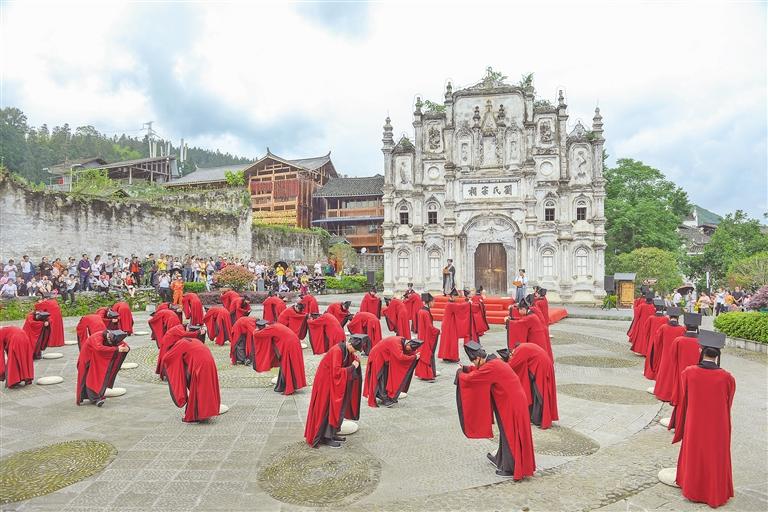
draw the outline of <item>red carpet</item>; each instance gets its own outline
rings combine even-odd
[[[508,307],[514,303],[514,299],[510,297],[486,297],[484,302],[486,307],[486,316],[489,324],[498,324],[503,325],[508,313]],[[448,302],[448,298],[444,296],[436,296],[433,304],[432,313],[434,320],[442,321],[445,304]],[[549,323],[553,324],[568,316],[567,309],[550,307],[549,310]]]

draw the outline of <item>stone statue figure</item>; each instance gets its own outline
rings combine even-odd
[[[549,121],[543,121],[540,126],[540,141],[543,143],[552,143],[552,133],[551,126]]]
[[[587,177],[587,173],[588,161],[586,157],[586,154],[584,150],[579,150],[576,155],[577,171],[577,177],[581,179],[585,179]]]
[[[509,141],[509,151],[508,162],[516,162],[518,159],[518,136],[517,132],[513,132],[510,136]]]
[[[440,135],[440,131],[436,126],[431,126],[428,132],[428,138],[429,146],[430,150],[436,151],[440,149],[441,145]]]
[[[469,147],[468,143],[462,143],[461,146],[461,159],[462,163],[468,163],[469,157]]]
[[[406,184],[409,183],[408,172],[406,168],[406,163],[405,161],[401,161],[399,170],[401,182],[402,184]]]

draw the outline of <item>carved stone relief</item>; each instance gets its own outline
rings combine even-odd
[[[546,119],[539,122],[539,139],[540,143],[546,144],[550,144],[553,142],[553,138],[552,125],[550,120]]]
[[[430,124],[427,129],[427,147],[429,152],[438,153],[443,151],[442,133],[441,128],[439,124]]]
[[[397,157],[396,162],[396,178],[400,184],[407,184],[412,183],[413,179],[411,165],[411,161],[410,157]]]
[[[589,146],[585,144],[577,144],[571,147],[570,152],[569,166],[574,182],[578,184],[588,184],[591,182],[592,174],[592,160]]]

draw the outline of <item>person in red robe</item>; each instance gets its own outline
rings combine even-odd
[[[307,336],[307,321],[308,315],[305,311],[305,306],[300,302],[286,309],[280,313],[277,323],[281,324],[290,328],[301,341]]]
[[[126,302],[120,302],[114,303],[111,309],[120,315],[119,324],[120,329],[129,335],[133,334],[134,321],[130,305]]]
[[[155,340],[157,347],[160,348],[160,342],[167,331],[172,328],[182,323],[179,319],[175,311],[171,309],[163,309],[165,310],[156,311],[151,314],[148,322],[151,333],[151,339]]]
[[[122,364],[130,349],[123,340],[129,335],[125,331],[106,330],[95,333],[87,339],[81,348],[77,363],[78,371],[76,393],[76,404],[81,405],[83,401],[88,400],[100,408],[104,403],[106,389],[112,387]]]
[[[479,286],[476,291],[475,295],[471,296],[471,305],[473,324],[475,328],[478,338],[485,334],[489,330],[489,326],[486,315],[486,309],[484,301],[484,290],[482,286]]]
[[[237,291],[233,290],[227,290],[220,295],[220,300],[223,307],[229,311],[233,310],[232,309],[232,304],[241,299],[240,295]]]
[[[422,380],[433,382],[439,374],[436,365],[436,352],[438,341],[440,334],[440,330],[434,326],[434,320],[431,312],[431,308],[435,298],[429,293],[423,293],[421,298],[425,306],[417,313],[417,338],[423,343],[420,349],[420,357],[417,364],[415,372],[416,377]]]
[[[231,326],[240,318],[244,316],[248,316],[251,312],[251,305],[250,300],[246,297],[240,298],[238,295],[238,298],[231,301],[228,310],[230,314],[230,320]]]
[[[276,367],[279,369],[274,391],[286,395],[290,395],[307,386],[301,341],[291,328],[279,323],[267,324],[263,322],[259,322],[256,330],[253,335],[253,344],[256,354],[254,358],[254,370],[263,372],[266,365],[259,365],[259,361],[269,361],[269,368]],[[266,357],[260,357],[260,351],[267,351]]]
[[[350,301],[344,301],[346,302],[333,303],[329,305],[325,312],[326,314],[330,314],[334,316],[338,321],[343,328],[346,324],[353,316],[349,310],[351,303]]]
[[[550,359],[554,361],[551,345],[546,335],[546,330],[539,316],[530,310],[530,305],[526,297],[516,306],[520,315],[519,319],[514,317],[510,306],[510,316],[506,319],[507,337],[507,348],[513,348],[517,342],[522,343],[528,342],[537,344],[549,355]]]
[[[680,416],[673,443],[682,441],[677,464],[676,482],[680,487],[683,496],[693,502],[702,502],[714,508],[724,505],[734,495],[730,447],[731,443],[731,410],[735,393],[735,379],[730,373],[720,367],[720,352],[725,343],[725,334],[703,331],[698,334],[702,350],[702,358],[698,365],[688,367],[681,374]]]
[[[80,349],[85,340],[93,334],[105,330],[106,326],[101,316],[94,314],[88,314],[83,316],[82,316],[77,325],[76,332],[78,344],[78,348]]]
[[[322,358],[316,370],[307,417],[304,435],[306,441],[311,447],[316,447],[320,444],[334,448],[340,448],[345,438],[338,435],[343,419],[357,420],[359,416],[361,397],[361,384],[362,378],[359,359],[357,355],[363,344],[363,335],[353,335],[348,339],[333,346]]]
[[[382,311],[381,299],[377,295],[376,288],[375,286],[370,288],[369,292],[365,294],[361,302],[359,310],[361,312],[365,312],[373,314],[377,319],[381,319],[381,309]]]
[[[673,339],[672,358],[672,363],[674,367],[672,388],[670,402],[674,407],[671,414],[668,430],[672,430],[676,428],[679,417],[680,410],[678,406],[680,402],[681,388],[681,382],[680,377],[682,373],[687,367],[698,364],[700,357],[700,346],[698,340],[701,318],[700,314],[685,313],[684,318],[684,322],[686,326],[686,331],[683,336]]]
[[[471,304],[465,300],[457,300],[458,292],[454,289],[449,296],[449,301],[445,306],[441,328],[441,341],[439,346],[438,357],[446,362],[458,362],[459,358],[458,342],[461,337],[465,343],[471,340],[474,332],[471,308]]]
[[[503,477],[512,477],[516,480],[533,475],[535,468],[535,460],[527,400],[519,379],[511,367],[493,354],[488,355],[479,343],[471,340],[464,348],[473,366],[461,366],[457,371],[455,381],[457,387],[456,396],[459,420],[464,435],[469,438],[493,438],[492,424],[495,422],[499,430],[499,447],[496,454],[487,453],[487,457],[497,469],[496,474]]]
[[[50,334],[50,326],[49,322],[50,314],[44,311],[39,311],[33,310],[28,313],[26,317],[25,322],[22,329],[27,335],[33,348],[33,359],[40,359],[42,356],[42,352],[47,348]]]
[[[417,350],[423,343],[418,340],[409,340],[396,336],[385,337],[381,342],[371,349],[366,365],[366,371],[362,396],[367,398],[369,407],[378,407],[378,401],[382,406],[390,407],[396,404],[401,393],[408,392],[410,385],[419,357]]]
[[[640,306],[646,302],[645,296],[648,290],[645,286],[641,286],[640,295],[634,300],[633,305],[633,314],[632,321],[627,331],[627,335],[629,336],[631,341],[632,333],[637,327],[637,322],[639,314]]]
[[[409,318],[403,302],[396,298],[384,298],[386,306],[385,306],[382,313],[385,318],[388,329],[401,337],[410,338]]]
[[[645,325],[646,319],[655,314],[656,309],[653,304],[653,300],[655,297],[654,292],[648,291],[645,296],[645,302],[638,307],[637,312],[634,316],[632,325],[629,334],[629,341],[631,344],[633,352],[635,347],[638,343],[638,339]]]
[[[345,340],[346,335],[342,327],[339,323],[336,317],[329,313],[325,313],[314,318],[313,315],[307,320],[310,343],[314,354],[321,354],[325,353],[333,346]]]
[[[505,349],[497,351],[502,360],[508,362],[510,366],[517,375],[528,400],[531,423],[543,429],[549,429],[552,423],[559,419],[557,404],[557,397],[554,366],[553,362],[541,347],[532,343],[518,343],[511,350]]]
[[[668,322],[668,317],[664,316],[665,306],[665,301],[659,298],[653,299],[653,304],[655,311],[653,315],[647,316],[635,339],[635,343],[631,346],[631,350],[638,355],[646,356],[651,339],[655,334],[657,329]]]
[[[271,323],[277,322],[280,314],[286,307],[285,301],[280,297],[276,295],[274,291],[269,291],[268,296],[263,303],[263,319]]]
[[[663,356],[665,346],[671,346],[674,339],[680,336],[685,332],[685,328],[679,324],[678,320],[682,313],[682,309],[678,307],[671,307],[667,308],[668,321],[656,330],[649,343],[646,355],[644,372],[644,376],[648,379],[655,380],[658,373]]]
[[[548,317],[545,316],[543,310],[540,309],[539,304],[541,304],[535,300],[535,295],[531,294],[526,297],[526,302],[529,306],[529,311],[534,313],[539,319],[543,327],[546,339],[546,344],[551,346],[551,339],[549,330],[549,326]]]
[[[247,366],[251,364],[251,360],[248,356],[249,346],[252,344],[254,332],[257,327],[257,319],[249,316],[243,316],[236,320],[232,328],[231,334],[230,351],[230,357],[232,365],[242,364]]]
[[[545,320],[546,325],[549,325],[551,323],[549,315],[549,304],[548,300],[546,296],[547,292],[547,289],[539,287],[537,287],[534,294],[535,300],[535,305],[542,313]]]
[[[162,374],[168,383],[172,399],[175,405],[180,408],[185,407],[185,414],[182,421],[187,422],[198,422],[219,415],[221,403],[218,375],[215,360],[209,348],[197,338],[184,337],[179,339],[169,346],[163,358],[162,365]]]
[[[165,355],[170,347],[179,340],[183,338],[194,338],[199,340],[204,344],[205,336],[205,325],[191,325],[179,324],[170,328],[159,340],[158,344],[159,352],[156,367],[156,374],[160,376],[161,380],[165,380],[162,371],[162,363]]]
[[[304,310],[306,314],[314,314],[320,312],[318,303],[315,297],[308,293],[302,293],[300,302],[306,306]]]
[[[410,324],[410,329],[412,332],[416,332],[417,326],[417,313],[422,309],[423,305],[420,295],[411,289],[409,293],[405,296],[403,301]]]
[[[199,325],[203,324],[204,311],[202,303],[199,297],[196,293],[188,292],[190,293],[185,293],[182,299],[182,303],[183,313],[188,322],[194,325]]]
[[[206,327],[209,339],[214,340],[217,345],[224,345],[227,341],[231,341],[231,331],[230,316],[227,310],[222,307],[211,307],[204,316],[203,321]]]
[[[101,317],[105,324],[105,325],[109,325],[108,319],[108,315],[111,310],[110,308],[106,307],[101,307],[96,309],[96,311],[92,314],[95,314]],[[119,315],[116,317],[119,318]],[[156,309],[159,309],[159,305],[158,308]]]
[[[6,388],[12,388],[23,382],[27,385],[31,384],[34,379],[33,347],[27,335],[22,329],[15,326],[0,327],[0,381],[5,381]]]
[[[64,346],[64,332],[63,319],[60,307],[58,301],[48,295],[44,295],[42,299],[35,304],[34,309],[37,311],[43,311],[49,313],[48,323],[49,321],[50,334],[47,347],[59,347]]]
[[[361,350],[362,354],[370,354],[372,348],[382,340],[382,332],[380,320],[374,314],[359,310],[348,324],[347,328],[350,334],[365,334],[368,338]]]
[[[693,313],[684,313],[684,326],[676,337],[669,338],[665,337],[662,348],[662,354],[656,375],[656,382],[654,388],[654,394],[659,400],[672,403],[678,386],[679,376],[683,369],[696,363],[699,353],[697,338],[698,327],[701,323],[701,315]]]

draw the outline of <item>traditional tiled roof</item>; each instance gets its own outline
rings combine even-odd
[[[349,177],[333,178],[328,181],[326,185],[314,192],[314,197],[330,197],[379,196],[383,195],[384,177],[378,174],[370,177]]]
[[[722,221],[722,217],[715,213],[701,207],[697,205],[693,205],[699,225],[718,225]]]
[[[246,164],[233,164],[221,166],[205,168],[199,168],[191,173],[173,181],[168,185],[186,185],[202,183],[209,183],[222,182],[226,180],[226,172],[230,171],[235,172],[243,171],[254,163],[248,163]]]
[[[59,174],[68,173],[73,167],[76,168],[87,164],[94,163],[101,165],[106,164],[106,160],[98,157],[90,157],[88,158],[72,159],[52,166],[48,169],[51,174]]]

